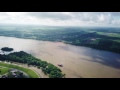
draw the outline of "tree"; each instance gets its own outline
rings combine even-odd
[[[40,66],[37,66],[38,69],[40,69]]]
[[[0,68],[0,72],[1,74],[1,70]]]
[[[23,73],[21,72],[18,74],[22,77],[23,77]]]
[[[63,74],[64,79],[66,75],[67,74]]]
[[[0,49],[3,51],[13,51],[13,48],[3,47],[5,48]]]

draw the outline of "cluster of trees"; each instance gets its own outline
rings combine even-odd
[[[65,74],[63,74],[61,70],[57,67],[52,64],[48,63],[45,61],[43,61],[35,57],[30,54],[27,53],[23,51],[19,51],[21,52],[14,52],[7,55],[0,55],[0,60],[5,61],[17,62],[26,64],[31,65],[38,66],[36,67],[41,68],[44,73],[49,75],[50,78],[61,78],[65,76]]]
[[[120,44],[120,43],[113,40],[115,40],[115,39],[111,37],[111,38],[108,37],[103,35],[99,35],[95,33],[87,33],[89,34],[85,34],[79,35],[79,38],[77,38],[73,41],[71,40],[70,44],[81,46],[84,46],[98,49],[103,50],[112,51],[113,52],[120,53],[120,46],[119,48]],[[93,38],[96,40],[91,40]]]
[[[0,49],[3,51],[13,51],[13,48],[3,47],[5,48]]]

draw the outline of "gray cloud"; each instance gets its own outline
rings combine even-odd
[[[46,19],[50,18],[48,19],[61,20],[67,20],[73,18],[71,16],[63,14],[64,13],[58,12],[30,12],[26,14],[28,15],[39,18],[48,18]]]
[[[10,23],[27,24],[31,24],[48,25],[61,25],[59,26],[63,25],[76,26],[88,25],[95,26],[99,25],[97,26],[120,26],[120,12],[0,12],[0,23]]]

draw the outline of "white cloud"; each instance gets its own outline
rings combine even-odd
[[[22,24],[29,24],[46,25],[50,25],[57,26],[55,25],[62,26],[120,26],[120,12],[0,12],[0,23],[5,23]]]

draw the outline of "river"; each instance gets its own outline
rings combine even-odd
[[[0,48],[5,47],[15,48],[14,49],[14,51],[20,51],[22,50],[31,54],[35,56],[36,57],[53,64],[56,66],[58,65],[56,64],[63,64],[63,67],[59,67],[66,75],[67,78],[120,78],[120,54],[110,52],[106,51],[99,50],[93,49],[86,47],[77,46],[61,43],[63,42],[58,42],[42,41],[27,39],[23,39],[11,37],[8,37],[0,36]]]

